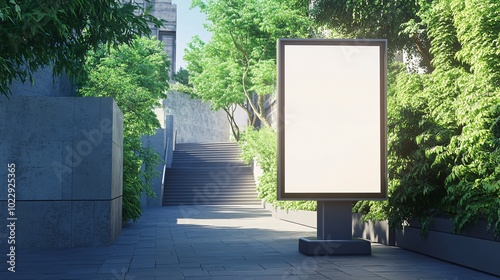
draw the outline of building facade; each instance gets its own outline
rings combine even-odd
[[[153,0],[149,2],[146,2],[142,0],[138,0],[137,3],[143,6],[144,9],[148,8],[149,4],[153,6],[150,12],[155,17],[166,21],[164,27],[158,28],[151,26],[152,35],[156,37],[165,44],[164,49],[167,53],[171,62],[170,69],[170,78],[175,73],[176,65],[175,66],[176,56],[176,47],[177,13],[177,6],[174,4],[172,4],[172,0]]]

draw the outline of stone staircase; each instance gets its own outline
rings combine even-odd
[[[255,182],[251,168],[242,161],[240,156],[241,152],[240,148],[237,143],[231,142],[226,143],[191,143],[177,144],[176,149],[173,154],[172,167],[167,169],[165,173],[163,205],[257,205],[261,203],[257,198],[257,193],[255,189]]]

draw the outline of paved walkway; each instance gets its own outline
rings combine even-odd
[[[372,256],[353,256],[307,257],[297,251],[299,237],[315,235],[316,230],[275,219],[265,210],[255,207],[188,206],[184,207],[171,207],[147,209],[140,221],[126,226],[113,246],[101,248],[88,248],[33,250],[19,250],[15,273],[7,272],[5,262],[1,266],[0,279],[86,279],[128,280],[173,279],[292,279],[296,280],[315,279],[424,279],[430,280],[499,279],[495,277],[394,247],[372,244]]]

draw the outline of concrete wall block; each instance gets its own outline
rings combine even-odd
[[[7,171],[6,164],[14,163],[16,166],[16,181],[17,185],[21,186],[16,193],[16,199],[30,200],[39,197],[39,199],[61,199],[62,195],[62,182],[54,171],[52,166],[52,162],[62,162],[62,153],[63,141],[33,141],[29,142],[20,140],[22,141],[12,142],[7,141],[1,145],[0,150],[1,165],[6,167],[0,171],[5,177]],[[7,193],[0,193],[0,199],[6,199]]]
[[[9,105],[11,101],[9,100],[4,96],[0,96],[0,134],[2,138],[0,139],[5,139],[6,135],[10,133],[10,128],[13,124],[13,122],[11,118],[12,117],[7,114],[7,108]],[[5,141],[2,141],[2,146],[5,144]],[[2,148],[1,146],[0,149],[0,153],[2,152]]]
[[[147,197],[145,193],[141,200],[141,204],[146,207],[160,207],[162,204],[162,199],[161,195],[162,191],[162,180],[164,161],[163,163],[164,155],[164,134],[165,129],[158,129],[154,135],[147,135],[142,137],[142,143],[145,147],[149,147],[153,149],[158,155],[161,161],[155,168],[158,173],[157,177],[153,178],[152,182],[152,188],[157,197],[154,198]]]
[[[41,139],[48,140],[71,140],[73,137],[73,122],[74,100],[73,98],[56,97],[52,98],[42,97],[12,97],[10,102],[1,103],[5,107],[1,109],[6,111],[9,121],[8,131],[3,136],[5,141],[15,141],[22,139],[29,142]]]
[[[112,98],[52,97],[12,97],[11,100],[0,99],[0,127],[3,133],[0,148],[0,164],[6,167],[0,169],[0,179],[7,181],[7,163],[16,163],[16,215],[18,219],[16,227],[16,244],[20,247],[49,247],[94,246],[109,245],[120,231],[122,220],[122,208],[123,160],[122,150],[123,144],[123,115]],[[7,191],[0,193],[0,207],[7,209]],[[5,221],[7,211],[0,211],[0,215]],[[3,227],[0,231],[2,237],[7,228]]]
[[[97,145],[107,139],[111,139],[111,132],[103,133],[102,129],[100,129],[101,123],[101,98],[89,97],[83,97],[77,99],[75,103],[74,116],[74,134],[73,139],[77,140],[85,140],[90,141],[93,145]],[[111,127],[112,118],[108,119],[109,124],[108,127]]]
[[[113,243],[120,233],[122,228],[122,222],[123,224],[122,217],[122,210],[123,198],[122,196],[112,199],[111,202],[111,225],[110,223],[112,241]]]
[[[62,97],[67,96],[67,97],[75,95],[75,90],[70,80],[66,74],[59,75],[55,77],[53,75],[52,66],[47,66],[40,69],[34,73],[34,85],[28,79],[24,83],[19,80],[14,80],[10,88],[12,92],[13,96],[35,96],[39,97],[41,96]]]
[[[71,221],[72,247],[86,247],[95,246],[94,242],[94,201],[71,201]]]
[[[16,201],[16,248],[36,247],[43,248],[61,248],[71,246],[71,201]],[[0,204],[1,209],[7,209],[6,202],[2,201]],[[5,229],[2,226],[2,231]]]
[[[112,158],[111,177],[112,175],[111,182],[111,199],[123,196],[123,149],[113,142],[112,145]]]
[[[73,180],[72,199],[79,199],[87,200],[92,199],[110,199],[112,195],[112,161],[113,157],[112,146],[110,142],[103,143],[89,151],[83,149],[79,149],[81,141],[75,141],[73,148],[74,153],[79,160],[77,164],[72,168]],[[85,153],[80,152],[85,151]]]
[[[62,161],[60,162],[54,160],[51,164],[52,171],[55,175],[57,179],[61,182],[62,188],[62,193],[61,198],[64,200],[68,200],[72,199],[73,189],[73,169],[71,161],[72,159],[63,157],[64,155],[69,153],[64,152],[73,145],[73,141],[62,141],[62,149],[60,150]]]
[[[112,216],[112,200],[106,201],[94,201],[93,222],[93,231],[94,241],[99,243],[93,245],[97,246],[104,246],[112,244],[115,238],[111,221],[117,218]]]
[[[123,148],[123,114],[114,100],[115,99],[104,99],[102,105],[106,108],[111,105],[110,103],[112,103],[112,120],[113,120],[112,127],[113,128],[112,141],[120,147]],[[102,118],[104,119],[108,116],[107,114],[103,114]]]
[[[43,168],[28,166],[16,165],[16,200],[62,200],[63,190],[62,182],[58,179],[50,166]]]

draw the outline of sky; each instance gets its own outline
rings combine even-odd
[[[211,36],[209,32],[204,29],[203,25],[205,21],[205,16],[200,12],[198,8],[194,9],[189,8],[191,4],[191,0],[173,0],[172,3],[177,5],[177,44],[176,71],[178,71],[181,67],[186,68],[186,64],[183,60],[184,53],[184,49],[186,48],[188,43],[192,41],[193,36],[198,35],[205,42],[209,40]]]

